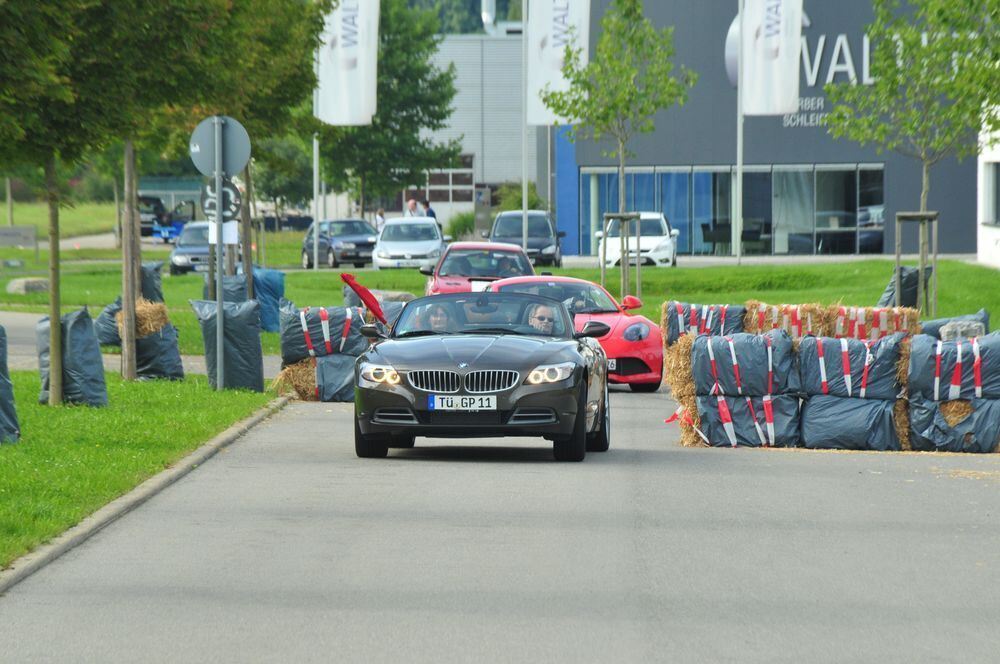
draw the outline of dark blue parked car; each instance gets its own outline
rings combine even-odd
[[[319,259],[331,268],[336,268],[342,263],[350,263],[359,268],[372,261],[372,252],[378,234],[375,228],[365,220],[347,219],[321,221],[319,229]],[[313,226],[311,224],[303,239],[301,261],[302,268],[310,268],[313,264]]]

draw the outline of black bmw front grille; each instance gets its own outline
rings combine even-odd
[[[409,372],[408,377],[410,384],[414,387],[420,390],[437,393],[453,393],[458,391],[461,384],[461,380],[458,372],[438,370],[419,370]]]
[[[507,390],[515,386],[519,377],[519,372],[508,370],[483,370],[481,371],[473,371],[466,375],[465,382],[466,391],[473,393],[489,393]]]

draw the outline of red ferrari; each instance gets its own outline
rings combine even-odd
[[[612,329],[608,334],[598,339],[608,358],[609,382],[627,384],[634,392],[655,392],[662,382],[663,350],[660,328],[646,317],[627,313],[642,306],[641,300],[629,294],[620,304],[603,288],[589,281],[570,277],[547,276],[511,277],[495,281],[488,286],[490,291],[531,293],[562,301],[574,316],[576,329],[580,332],[588,321],[595,320],[606,324]]]
[[[421,268],[421,273],[430,276],[424,292],[428,295],[446,293],[481,291],[486,290],[490,283],[503,278],[535,274],[527,256],[521,247],[513,244],[481,242],[458,242],[450,244],[434,269]]]

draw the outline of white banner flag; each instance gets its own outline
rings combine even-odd
[[[745,0],[743,22],[745,33],[741,35],[741,56],[743,60],[743,115],[780,115],[797,112],[798,108],[801,50],[802,0]]]
[[[549,125],[565,123],[570,119],[559,118],[545,106],[541,99],[541,94],[547,85],[551,91],[565,91],[570,86],[562,74],[565,49],[568,44],[581,50],[582,64],[586,65],[589,59],[590,0],[529,0],[526,38],[528,42],[527,81],[527,122],[531,125]]]
[[[369,125],[377,109],[376,98],[379,11],[379,2],[375,0],[341,0],[337,9],[327,15],[317,65],[318,78],[315,117],[330,125]]]

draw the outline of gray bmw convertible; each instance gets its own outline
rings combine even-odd
[[[556,460],[581,461],[588,451],[607,451],[611,438],[606,356],[595,338],[609,333],[607,324],[590,321],[581,332],[574,332],[573,320],[562,302],[535,295],[479,292],[436,295],[413,300],[405,306],[388,336],[375,326],[363,326],[362,333],[376,342],[357,360],[355,372],[355,446],[358,457],[385,457],[389,448],[413,447],[415,436],[458,438],[510,436],[537,436],[552,441]]]

